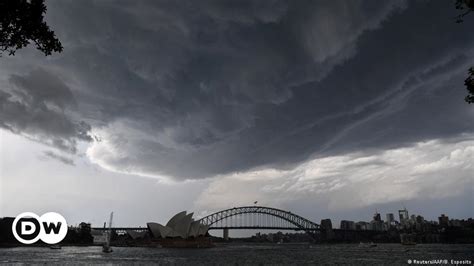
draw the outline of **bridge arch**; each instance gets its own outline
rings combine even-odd
[[[269,207],[257,206],[246,206],[242,207],[236,207],[216,212],[200,219],[199,221],[203,224],[210,226],[210,229],[216,229],[212,226],[221,221],[230,217],[241,216],[247,214],[262,214],[275,217],[283,220],[295,226],[295,228],[289,228],[287,229],[299,230],[303,230],[307,232],[315,231],[320,229],[319,225],[305,218],[290,212],[279,209]],[[245,228],[249,229],[253,227],[240,226],[239,228]],[[272,229],[270,226],[264,229]]]

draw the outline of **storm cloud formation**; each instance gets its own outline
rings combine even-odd
[[[86,154],[92,162],[112,171],[179,180],[211,177],[258,168],[268,168],[286,171],[307,160],[370,150],[377,151],[408,146],[421,141],[453,138],[474,132],[474,110],[464,103],[462,82],[467,68],[474,60],[474,35],[470,34],[472,19],[460,24],[454,23],[455,10],[450,1],[154,1],[49,1],[46,19],[64,45],[64,52],[45,61],[32,51],[25,51],[12,58],[2,58],[2,93],[0,98],[2,127],[65,150],[75,152],[78,141],[91,142]]]
[[[77,104],[73,95],[69,89],[63,82],[53,75],[41,69],[37,69],[24,76],[12,74],[9,79],[9,86],[0,90],[0,127],[36,140],[56,147],[64,151],[72,153],[76,153],[76,146],[78,141],[90,141],[92,140],[88,133],[92,127],[83,121],[76,122],[68,113],[68,109],[75,109]]]
[[[409,147],[397,148],[371,153],[357,152],[311,160],[289,170],[264,169],[220,176],[211,182],[208,188],[202,192],[197,201],[197,205],[204,209],[218,210],[248,204],[248,198],[257,200],[264,206],[277,206],[287,209],[294,209],[303,202],[309,202],[317,211],[325,210],[337,212],[366,208],[371,205],[389,202],[398,202],[418,200],[435,200],[472,194],[472,174],[474,170],[474,140],[458,139],[453,143],[437,140],[416,143]],[[468,199],[465,206],[469,206]]]

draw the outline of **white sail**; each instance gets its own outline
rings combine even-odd
[[[111,212],[110,216],[109,225],[108,234],[106,242],[106,244],[109,248],[110,247],[110,243],[111,239],[112,231],[111,232],[113,217],[113,212]]]
[[[103,247],[103,252],[104,252],[108,253],[112,251],[110,247],[111,238],[112,234],[112,226],[113,216],[113,212],[111,212],[110,217],[109,223],[109,227],[106,234],[106,241]]]

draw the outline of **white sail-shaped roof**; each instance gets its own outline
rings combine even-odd
[[[180,237],[186,238],[188,237],[188,233],[191,225],[193,213],[190,213],[178,221],[177,222],[176,226],[173,229],[178,233],[182,236]]]
[[[145,237],[146,233],[147,232],[137,232],[133,230],[126,230],[126,233],[133,239],[139,239]]]
[[[199,236],[203,235],[207,235],[206,234],[210,226],[208,225],[206,225],[200,224],[199,228],[198,233]]]
[[[197,237],[199,235],[199,231],[200,223],[199,221],[193,221],[191,224],[190,229],[188,235],[190,237]]]
[[[153,222],[147,223],[147,225],[152,234],[156,238],[177,237],[181,237],[185,239],[189,237],[198,237],[196,236],[206,235],[206,234],[210,226],[201,224],[199,221],[194,221],[192,217],[194,213],[186,214],[186,210],[173,216],[168,222],[166,226]]]
[[[160,232],[159,225],[158,223],[151,222],[147,223],[147,225],[148,228],[151,232],[153,236],[153,237],[158,238],[163,237]]]
[[[160,233],[163,238],[170,237],[178,237],[182,236],[181,234],[172,228],[168,227],[169,226],[164,226],[160,224],[158,224],[158,225],[160,232]]]
[[[171,218],[166,225],[167,227],[174,228],[179,220],[180,220],[186,216],[186,211],[183,211],[178,213]]]
[[[153,237],[158,238],[175,237],[179,237],[182,235],[171,228],[157,223],[152,222],[148,223],[147,222],[147,226],[151,232],[153,236]]]

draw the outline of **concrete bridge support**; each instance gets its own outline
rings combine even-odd
[[[229,230],[228,228],[224,228],[223,231],[223,237],[225,241],[228,241],[229,239]]]

